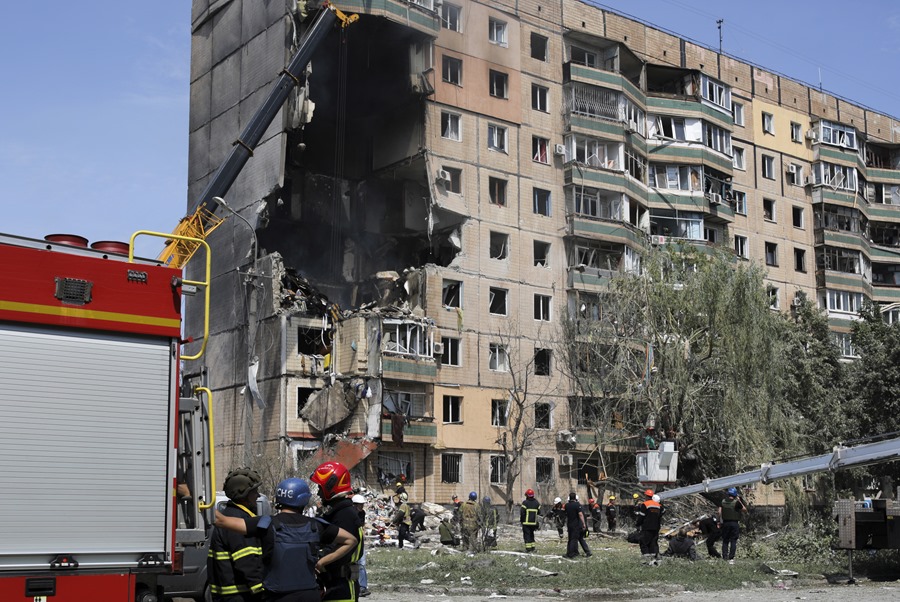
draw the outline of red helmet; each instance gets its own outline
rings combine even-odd
[[[531,498],[533,498],[535,494],[534,490],[529,488],[525,492],[526,497]]]
[[[646,489],[644,493],[646,497],[651,497],[655,494],[654,493],[652,489]]]
[[[595,503],[595,500],[593,498],[589,498],[588,503],[591,505]]]
[[[352,493],[351,479],[348,469],[342,464],[338,462],[327,462],[320,465],[313,473],[310,477],[311,481],[319,486],[319,494],[322,498],[326,502],[334,498],[339,498]]]

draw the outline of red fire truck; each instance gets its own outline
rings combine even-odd
[[[161,601],[160,576],[177,573],[184,541],[205,541],[203,510],[214,503],[214,477],[207,451],[212,449],[208,390],[200,384],[185,383],[180,371],[182,341],[182,293],[204,294],[209,302],[208,274],[203,282],[183,281],[181,272],[154,261],[133,258],[134,236],[129,243],[95,243],[92,248],[73,235],[38,240],[0,235],[0,479],[4,492],[0,500],[0,600],[40,602]],[[177,480],[191,488],[189,495],[176,495]],[[202,354],[205,338],[195,344]]]

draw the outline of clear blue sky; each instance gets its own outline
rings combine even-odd
[[[54,2],[24,1],[6,3],[0,25],[0,198],[0,232],[40,238],[53,232],[78,233],[92,240],[125,240],[137,229],[171,231],[186,211],[190,37],[190,0]],[[850,4],[829,0],[741,0],[607,0],[599,3],[715,48],[719,46],[716,19],[723,18],[724,51],[808,83],[818,84],[820,72],[826,89],[892,115],[900,117],[900,2],[893,0],[864,0]],[[149,240],[138,247],[141,254],[155,257],[162,244]]]

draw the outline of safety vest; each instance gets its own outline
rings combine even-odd
[[[722,512],[722,521],[740,521],[740,512],[737,507],[738,501],[736,498],[727,498],[722,500],[721,504]]]
[[[312,518],[302,524],[284,524],[278,517],[267,516],[260,519],[259,524],[260,529],[274,528],[274,549],[268,572],[263,582],[266,590],[279,593],[313,589],[317,588],[315,566],[318,560],[320,537],[319,530],[321,526],[328,524],[320,519]]]

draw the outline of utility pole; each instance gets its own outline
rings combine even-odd
[[[724,21],[724,19],[719,19],[716,21],[717,25],[719,34],[719,54],[723,53],[722,52],[722,25]]]

